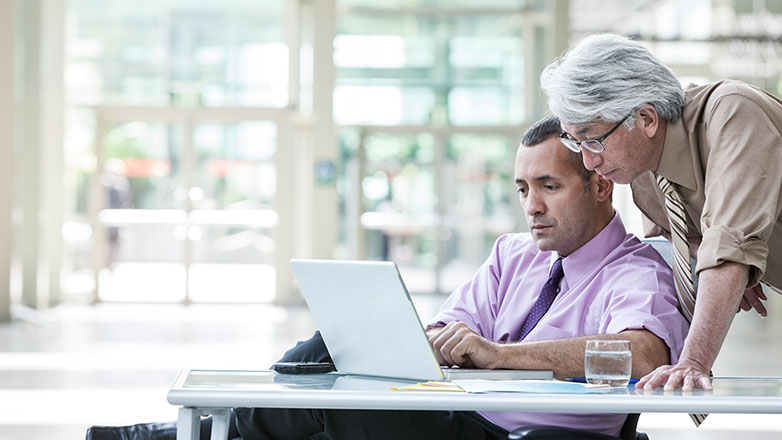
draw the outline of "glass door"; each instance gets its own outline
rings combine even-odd
[[[101,143],[101,165],[98,170],[100,191],[96,202],[102,208],[97,211],[96,243],[103,252],[97,252],[93,263],[97,273],[97,299],[104,301],[182,301],[186,298],[185,273],[185,235],[182,229],[187,219],[182,189],[186,184],[183,172],[183,125],[179,123],[148,121],[133,121],[109,124]]]
[[[275,299],[277,239],[275,235],[278,219],[275,203],[278,188],[277,153],[278,122],[244,120],[241,114],[226,117],[218,111],[165,109],[161,121],[141,121],[106,123],[100,149],[97,190],[92,203],[97,206],[94,223],[96,251],[93,265],[97,281],[97,299],[101,301],[189,302],[263,302]],[[112,119],[123,119],[121,110],[111,115]]]
[[[277,129],[275,124],[267,121],[224,123],[198,123],[194,129],[195,170],[188,194],[190,201],[188,238],[192,241],[191,258],[188,276],[190,300],[195,301],[245,302],[272,301],[275,290],[275,274],[274,259],[276,244],[274,233],[278,217],[274,207],[277,184],[277,169],[274,161],[277,145]]]

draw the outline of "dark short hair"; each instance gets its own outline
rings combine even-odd
[[[558,136],[562,132],[559,117],[552,115],[543,118],[531,126],[524,134],[521,142],[524,147],[533,147],[554,136]],[[579,174],[587,184],[590,178],[595,172],[586,169],[583,163],[581,154],[572,151],[568,149],[568,158],[571,165]],[[561,148],[567,148],[563,144]]]
[[[543,118],[531,126],[523,135],[521,143],[525,146],[533,146],[541,143],[550,137],[558,135],[562,132],[559,117],[552,115]]]

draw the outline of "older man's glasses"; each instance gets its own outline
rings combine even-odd
[[[584,149],[593,153],[602,153],[605,149],[605,148],[602,142],[616,130],[617,130],[632,113],[626,116],[601,137],[593,139],[586,139],[582,141],[575,140],[566,132],[561,132],[558,138],[565,146],[576,153],[580,153]]]

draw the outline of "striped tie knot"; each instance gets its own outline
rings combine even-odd
[[[659,187],[662,191],[666,195],[675,191],[673,184],[666,178],[660,175],[656,175],[656,180]]]

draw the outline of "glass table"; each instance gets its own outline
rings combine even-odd
[[[390,389],[415,383],[411,381],[346,375],[335,373],[304,375],[278,374],[272,371],[183,370],[168,394],[169,404],[180,406],[177,440],[198,439],[200,416],[209,414],[213,416],[212,440],[226,440],[230,409],[236,407],[355,409],[416,410],[461,410],[606,413],[674,412],[689,413],[754,413],[763,414],[782,413],[782,377],[714,377],[712,391],[697,389],[690,392],[634,389],[633,387],[613,388],[594,393],[521,393],[517,392],[477,393],[422,391],[397,391]]]

